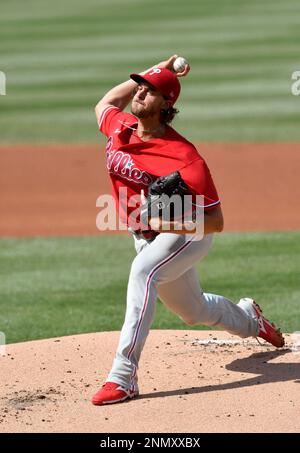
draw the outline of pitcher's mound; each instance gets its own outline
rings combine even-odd
[[[260,346],[254,339],[243,340],[218,331],[158,331],[151,331],[141,358],[139,374],[140,397],[125,403],[99,407],[94,406],[89,402],[92,396],[104,382],[111,366],[119,338],[119,332],[104,332],[7,345],[6,356],[0,357],[1,366],[0,399],[0,432],[98,432],[113,433],[140,432],[144,433],[159,432],[195,432],[300,432],[299,410],[300,402],[300,353],[292,352],[290,335],[285,335],[287,346],[279,350],[267,345]]]

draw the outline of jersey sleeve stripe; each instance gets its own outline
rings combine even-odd
[[[102,112],[99,119],[98,126],[99,124],[99,129],[101,129],[102,124],[106,114],[107,114],[109,110],[114,109],[118,109],[117,107],[113,106],[109,106],[105,108]]]

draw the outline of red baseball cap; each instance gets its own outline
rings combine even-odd
[[[144,81],[151,85],[160,92],[160,93],[174,104],[179,96],[181,87],[178,79],[174,73],[169,70],[165,68],[160,68],[154,67],[142,75],[135,73],[130,74],[130,78],[136,82],[140,83]]]

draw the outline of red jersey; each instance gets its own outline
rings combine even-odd
[[[147,141],[142,141],[135,133],[137,126],[137,121],[136,117],[113,106],[109,106],[102,112],[99,122],[99,130],[109,138],[106,147],[106,154],[107,166],[113,186],[113,194],[120,217],[123,222],[128,224],[128,216],[138,206],[119,206],[119,189],[127,187],[127,202],[132,195],[140,196],[142,188],[146,196],[149,185],[159,177],[178,170],[182,178],[189,188],[191,195],[202,195],[204,199],[204,210],[216,207],[220,202],[216,189],[209,170],[204,160],[199,154],[194,145],[179,134],[171,127],[167,125],[165,135],[160,138],[153,138]]]

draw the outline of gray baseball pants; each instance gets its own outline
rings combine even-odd
[[[147,241],[141,237],[134,236],[137,255],[132,263],[127,290],[127,306],[125,320],[122,329],[116,355],[107,381],[115,382],[126,388],[137,389],[137,371],[139,359],[154,317],[157,297],[162,301],[164,305],[189,325],[201,324],[220,328],[243,338],[257,335],[258,331],[257,321],[236,304],[222,296],[203,292],[194,265],[206,256],[212,244],[213,234],[206,235],[200,240],[191,235],[182,235],[170,233],[164,233],[157,236],[153,241]]]

